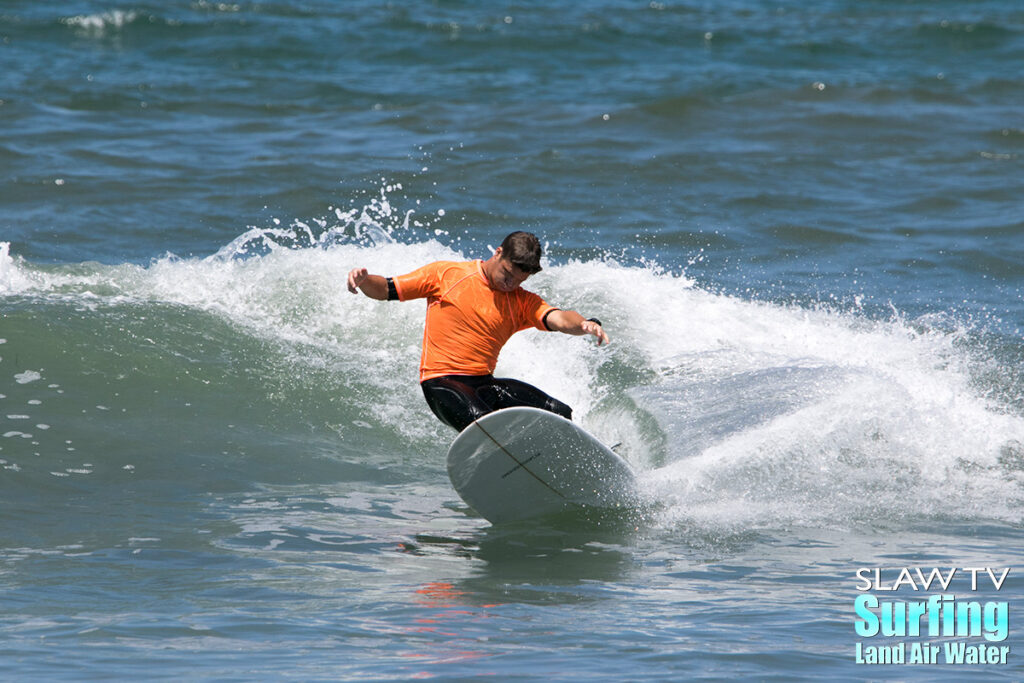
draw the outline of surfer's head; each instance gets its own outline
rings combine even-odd
[[[484,263],[484,270],[492,287],[502,291],[514,291],[531,275],[541,271],[540,259],[542,252],[540,243],[537,237],[531,233],[518,231],[508,235],[490,259]]]
[[[522,231],[518,231],[510,234],[505,238],[499,248],[502,257],[507,259],[520,269],[530,275],[537,273],[541,270],[540,260],[542,253],[540,242],[534,234]]]

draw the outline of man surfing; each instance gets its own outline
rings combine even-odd
[[[599,320],[585,318],[575,311],[556,308],[520,286],[532,275],[540,271],[541,247],[536,235],[518,230],[508,235],[490,259],[461,262],[439,261],[424,266],[405,275],[391,277],[369,274],[366,268],[355,268],[348,275],[347,283],[350,293],[362,293],[375,300],[408,300],[427,297],[427,309],[420,368],[420,384],[429,407],[440,420],[459,431],[489,412],[515,406],[527,406],[545,409],[571,420],[572,411],[569,406],[529,384],[518,380],[493,376],[500,350],[514,333],[531,327],[574,335],[594,335],[600,345],[610,341]]]

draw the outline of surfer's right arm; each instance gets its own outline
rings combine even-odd
[[[354,294],[360,290],[368,297],[378,300],[388,300],[397,299],[397,294],[390,278],[386,278],[379,275],[369,274],[366,268],[356,268],[349,272],[347,280],[348,290]]]

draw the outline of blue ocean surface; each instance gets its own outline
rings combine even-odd
[[[468,2],[117,0],[44,3],[0,0],[0,676],[5,680],[704,680],[1019,680],[1024,678],[1024,204],[1024,6],[1017,2],[554,1]],[[497,373],[527,380],[573,406],[576,422],[619,450],[637,473],[643,504],[634,515],[490,525],[457,497],[444,463],[454,433],[431,416],[417,384],[423,303],[380,303],[344,290],[351,267],[394,276],[433,260],[487,258],[508,232],[532,230],[545,244],[544,269],[525,284],[553,304],[602,319],[613,343],[525,330],[504,348]],[[937,661],[908,661],[934,645]],[[856,607],[866,594],[878,601],[868,614]]]

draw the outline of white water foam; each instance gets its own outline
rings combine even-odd
[[[0,242],[0,294],[16,294],[30,289],[37,284],[26,274],[30,270],[23,266],[20,259],[16,260],[10,253],[10,242]]]
[[[110,30],[119,30],[135,21],[138,17],[138,13],[133,11],[112,10],[108,12],[86,15],[79,15],[62,19],[61,23],[75,28],[84,33],[99,36]]]

